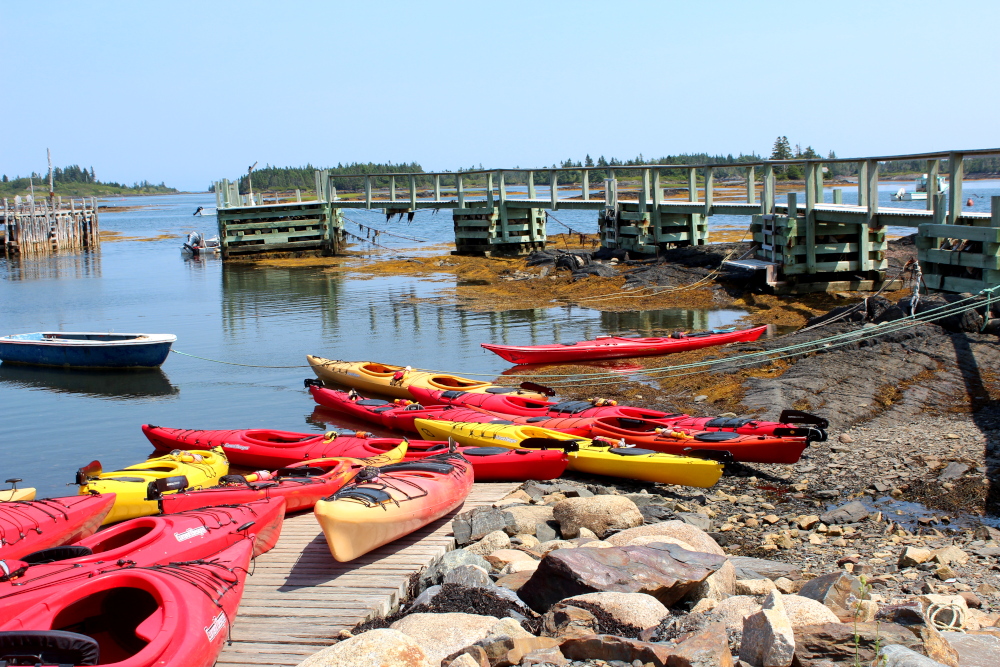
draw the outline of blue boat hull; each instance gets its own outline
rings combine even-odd
[[[0,341],[0,361],[7,363],[46,366],[86,368],[154,368],[162,365],[170,352],[172,342],[152,342],[144,344],[86,346],[62,345],[33,345],[21,343],[8,343]]]

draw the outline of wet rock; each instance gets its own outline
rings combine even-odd
[[[570,605],[593,611],[595,607],[619,624],[628,625],[641,630],[658,625],[664,618],[670,615],[669,610],[660,602],[651,596],[640,593],[600,592],[574,596],[562,600],[557,606]]]
[[[1000,638],[995,636],[978,634],[968,634],[957,632],[944,632],[943,635],[957,652],[961,667],[996,667],[1000,653]]]
[[[412,637],[423,649],[428,661],[434,665],[439,665],[443,659],[464,647],[484,638],[499,621],[497,617],[460,613],[416,613],[404,617],[391,624],[390,628]]]
[[[856,500],[845,504],[825,513],[820,516],[820,521],[826,525],[839,524],[856,523],[863,520],[869,516],[869,511],[861,502]]]
[[[300,663],[297,667],[437,667],[441,661],[432,662],[419,642],[402,632],[391,629],[376,629],[355,636],[326,648],[310,656]]]
[[[612,496],[608,495],[585,498],[567,498],[554,506],[554,518],[560,525],[561,534],[566,538],[578,537],[581,528],[588,528],[599,538],[603,538],[611,531],[619,531],[641,525],[643,521],[642,515],[634,502],[623,496]]]
[[[560,647],[563,655],[570,660],[587,661],[599,660],[632,663],[637,660],[642,664],[651,663],[657,667],[666,667],[672,651],[663,645],[608,635],[590,635],[585,637],[565,639]]]
[[[856,650],[861,665],[870,664],[875,657],[875,648],[891,644],[897,644],[916,651],[920,650],[921,644],[918,638],[906,628],[890,623],[861,623],[856,625],[850,624],[825,624],[801,626],[795,629],[795,659],[800,667],[829,667],[830,662],[835,665],[854,664]]]
[[[842,619],[852,617],[852,602],[856,599],[862,599],[861,583],[858,578],[843,572],[833,572],[813,579],[806,583],[799,592],[800,596],[817,600],[829,608]]]
[[[616,546],[625,545],[631,538],[650,535],[662,535],[675,538],[691,545],[695,550],[720,555],[726,555],[720,546],[705,532],[694,526],[678,520],[672,520],[654,524],[644,525],[622,531],[607,538],[608,542]]]
[[[908,648],[898,645],[888,645],[881,648],[878,653],[879,660],[878,664],[882,667],[946,667],[941,663]]]
[[[491,570],[490,565],[482,556],[470,552],[464,549],[456,549],[447,553],[420,574],[420,587],[424,588],[441,583],[446,572],[461,565],[477,565],[487,571]]]
[[[493,587],[494,583],[490,577],[488,571],[481,567],[476,565],[462,565],[446,572],[443,578],[443,584],[455,584],[467,587]]]
[[[511,544],[509,535],[502,530],[495,530],[485,535],[478,541],[466,547],[467,552],[468,551],[485,557],[497,550],[509,548]]]
[[[529,506],[511,506],[504,511],[510,516],[511,520],[505,528],[509,535],[524,534],[535,534],[537,524],[553,520],[553,507],[543,505],[531,505]],[[539,535],[540,541],[544,541]]]
[[[603,591],[634,592],[650,594],[666,605],[674,603],[723,565],[725,558],[714,555],[687,551],[673,545],[664,545],[667,549],[636,546],[599,549],[561,549],[553,551],[544,557],[530,580],[518,592],[522,599],[536,611],[543,612],[560,600],[575,595]]]
[[[555,605],[542,618],[542,634],[549,637],[566,638],[577,638],[593,634],[599,634],[599,623],[597,618],[588,610],[573,606],[564,605],[560,603]]]
[[[790,563],[750,557],[735,556],[730,559],[736,569],[736,575],[738,579],[751,579],[768,578],[773,580],[783,577],[795,581],[801,577],[801,569],[796,565]]]
[[[513,522],[508,510],[501,510],[487,506],[481,506],[457,515],[452,522],[452,528],[457,544],[463,545],[480,540],[492,531],[504,530]]]
[[[774,590],[764,599],[761,610],[751,615],[744,620],[739,656],[740,660],[745,661],[754,667],[788,667],[792,662],[795,650],[794,632],[783,603],[781,593]]]

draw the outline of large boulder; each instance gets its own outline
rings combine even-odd
[[[687,597],[694,602],[706,599],[716,601],[721,601],[735,594],[736,580],[736,569],[728,559],[721,568],[695,587]]]
[[[785,609],[780,591],[774,590],[764,600],[761,610],[751,615],[744,620],[739,654],[740,660],[748,663],[753,667],[789,667],[793,660],[795,649],[794,631]]]
[[[552,506],[536,505],[525,505],[523,506],[512,506],[505,509],[511,520],[506,529],[509,535],[523,534],[536,535],[536,524],[554,521],[554,511]]]
[[[355,636],[326,648],[306,658],[297,667],[438,667],[440,660],[432,661],[418,641],[405,633],[392,629],[376,629]]]
[[[587,497],[568,498],[559,502],[553,507],[554,519],[559,522],[561,533],[564,538],[573,538],[579,536],[581,527],[589,529],[599,538],[603,538],[611,531],[618,531],[642,525],[643,517],[635,503],[624,496],[608,495]]]
[[[855,604],[863,598],[860,580],[852,575],[839,571],[826,574],[815,578],[806,583],[799,591],[800,596],[817,600],[829,608],[842,620],[853,620]]]
[[[511,542],[510,538],[504,530],[496,530],[486,534],[486,535],[476,542],[467,546],[466,549],[470,552],[486,557],[495,551],[502,549],[507,549],[511,546]]]
[[[911,631],[904,627],[893,623],[869,623],[847,624],[838,623],[801,626],[795,629],[795,659],[800,667],[827,667],[831,663],[837,665],[855,664],[855,657],[859,658],[862,665],[870,665],[875,658],[877,648],[891,644],[897,644],[919,652],[921,648],[921,642]]]
[[[496,617],[462,613],[416,613],[404,617],[391,624],[390,628],[413,638],[423,650],[429,662],[434,665],[439,665],[443,659],[464,647],[484,638],[499,621]]]
[[[602,591],[611,591],[650,594],[666,605],[673,604],[725,563],[724,557],[706,553],[692,552],[673,545],[654,545],[645,546],[613,547],[602,549],[559,549],[551,552],[544,557],[528,582],[518,591],[518,595],[535,611],[543,612],[557,602],[571,596]]]
[[[442,582],[445,573],[461,565],[476,565],[489,572],[491,568],[490,564],[480,555],[468,551],[464,549],[456,549],[446,553],[438,560],[423,570],[420,574],[419,582],[420,588],[424,589]]]
[[[513,519],[507,510],[502,510],[487,506],[479,506],[458,515],[452,520],[452,528],[457,544],[463,545],[480,540],[492,531],[505,530],[513,523]]]
[[[604,634],[595,634],[576,638],[570,638],[563,641],[561,651],[566,658],[582,662],[599,660],[633,664],[637,660],[642,664],[651,664],[658,667],[666,667],[671,653],[668,646]]]
[[[606,615],[619,624],[633,627],[640,631],[657,625],[665,618],[670,615],[670,611],[660,602],[651,596],[646,594],[605,591],[574,596],[565,599],[558,603],[555,607],[573,606]]]
[[[542,617],[542,635],[559,638],[578,638],[594,634],[600,634],[600,624],[595,615],[588,610],[572,606],[564,605],[557,603]]]
[[[840,623],[839,619],[834,612],[818,601],[796,595],[783,595],[781,600],[792,627],[828,623]],[[721,601],[711,610],[711,614],[730,629],[737,630],[742,628],[745,619],[761,610],[761,604],[758,597],[746,595],[736,595]]]
[[[623,546],[636,537],[651,535],[660,535],[677,539],[690,544],[693,550],[725,556],[725,552],[707,533],[694,526],[679,520],[672,520],[659,523],[643,525],[627,529],[608,537],[606,541],[616,546]]]
[[[444,584],[455,584],[466,587],[493,587],[494,585],[488,571],[477,565],[461,565],[445,573],[442,582]]]

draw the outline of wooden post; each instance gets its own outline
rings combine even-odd
[[[395,175],[390,175],[389,179],[389,187],[390,201],[395,203],[396,198]]]
[[[641,172],[641,186],[639,196],[639,211],[641,215],[646,212],[649,198],[650,174],[648,169],[643,169]]]
[[[756,204],[755,175],[755,167],[751,166],[747,168],[746,177],[747,201],[748,204]]]
[[[955,224],[962,211],[963,201],[963,190],[962,183],[964,176],[964,156],[960,153],[951,153],[949,156],[949,197],[948,224]]]
[[[814,216],[813,210],[816,203],[816,189],[815,185],[816,175],[816,164],[811,162],[806,162],[805,167],[806,189],[806,214],[807,224],[811,224]]]
[[[300,203],[301,203],[302,199],[301,194],[301,190],[298,188],[296,188],[296,201]],[[370,190],[369,192],[369,209],[370,207]]]
[[[441,201],[441,178],[440,174],[434,174],[434,198],[436,202]]]
[[[510,234],[508,213],[506,204],[507,196],[505,184],[505,173],[501,170],[497,172],[497,185],[499,201],[499,214],[501,226],[501,235],[504,243],[508,243],[510,239]]]
[[[867,219],[870,225],[878,213],[879,206],[878,195],[879,169],[878,161],[868,160],[866,162],[867,184],[866,188],[867,192]]]
[[[536,199],[536,191],[534,179],[534,171],[528,171],[527,181],[528,199],[532,200]]]
[[[550,186],[551,210],[557,210],[558,206],[558,176],[556,170],[550,170]]]
[[[409,182],[410,206],[411,211],[416,211],[416,201],[417,197],[416,192],[416,179],[414,175],[409,175]]]
[[[704,179],[704,184],[705,190],[703,214],[706,218],[711,215],[711,209],[713,202],[714,168],[710,166],[705,168]]]
[[[463,181],[463,176],[460,174],[456,174],[456,192],[457,196],[458,208],[461,209],[465,208]]]
[[[937,192],[935,194],[932,212],[932,219],[934,224],[945,224],[946,218],[946,207],[945,196],[943,192]]]
[[[505,183],[505,172],[501,170],[497,172],[497,184],[499,200],[501,205],[505,205],[507,199],[507,195]]]
[[[487,181],[486,192],[486,206],[492,209],[494,206],[494,199],[493,190],[494,186],[493,179],[493,173],[491,172],[486,174]]]
[[[366,205],[366,209],[371,209],[372,201],[372,182],[370,176],[365,176],[364,179],[365,197]],[[299,197],[297,201],[302,201]],[[298,195],[298,189],[297,192],[297,197]]]
[[[662,198],[661,175],[660,171],[658,169],[653,170],[652,179],[652,201],[654,209],[658,209],[662,202]]]
[[[858,201],[857,205],[861,207],[868,207],[868,183],[868,162],[858,162]]]
[[[584,169],[581,172],[582,200],[589,201],[590,198],[589,171],[590,170]]]
[[[696,168],[688,168],[688,186],[689,202],[698,202],[697,181]]]
[[[819,204],[823,204],[825,199],[824,194],[824,186],[823,163],[816,163],[815,187],[816,189],[815,195],[816,201]]]
[[[926,204],[926,210],[933,211],[935,196],[938,191],[938,177],[940,169],[940,160],[928,160],[926,168],[927,169]]]
[[[835,188],[833,191],[833,203],[839,205],[843,205],[843,191],[839,188]]]
[[[775,174],[773,165],[769,163],[765,165],[762,198],[762,207],[761,211],[762,215],[770,215],[774,214],[775,208]]]

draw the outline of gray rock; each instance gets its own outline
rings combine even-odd
[[[464,549],[456,549],[447,553],[440,559],[424,570],[420,576],[420,588],[424,588],[441,583],[446,572],[458,566],[469,564],[481,567],[490,572],[491,566],[482,556],[469,552]]]
[[[816,498],[823,499],[833,499],[839,497],[842,493],[837,489],[829,489],[825,490],[821,490],[817,491],[813,494]]]
[[[813,599],[825,605],[842,619],[852,615],[852,598],[862,599],[861,583],[859,579],[842,571],[838,571],[817,577],[807,582],[797,594],[803,597]]]
[[[566,537],[577,537],[582,527],[589,529],[599,538],[605,538],[609,533],[639,526],[643,523],[643,518],[634,502],[623,496],[594,496],[586,498],[568,498],[557,503],[553,509],[555,520],[559,522],[562,535]]]
[[[557,521],[552,520],[550,521],[536,523],[535,530],[535,535],[540,542],[545,542],[560,539],[561,535],[559,529],[559,525]]]
[[[711,519],[704,515],[696,513],[677,513],[676,518],[690,525],[692,525],[706,532],[711,531]]]
[[[411,608],[423,605],[429,605],[433,599],[442,589],[442,585],[434,585],[429,587],[413,600],[411,604]]]
[[[513,519],[509,513],[489,506],[481,506],[457,515],[452,522],[452,527],[457,543],[463,545],[480,540],[489,533],[499,530],[503,531],[513,524]]]
[[[969,470],[970,466],[959,462],[950,462],[940,474],[937,479],[940,481],[948,481],[957,479],[964,475]]]
[[[442,584],[453,583],[468,587],[493,587],[494,583],[490,577],[489,572],[480,566],[476,565],[467,564],[465,565],[460,565],[446,572],[443,578]]]
[[[826,524],[840,524],[855,523],[863,520],[869,516],[870,512],[860,501],[855,500],[838,507],[821,515],[820,520]]]
[[[958,632],[942,632],[944,637],[958,653],[961,667],[996,667],[1000,653],[1000,638],[990,635],[974,635]]]
[[[881,648],[878,654],[880,660],[879,664],[883,667],[947,667],[946,665],[914,651],[901,645],[888,645]]]
[[[675,512],[667,506],[651,504],[639,506],[639,510],[643,518],[645,523],[656,523],[676,518]]]
[[[801,571],[799,567],[789,563],[749,557],[735,556],[730,559],[736,569],[737,579],[752,579],[767,578],[773,580],[783,577],[794,581],[801,577]]]

